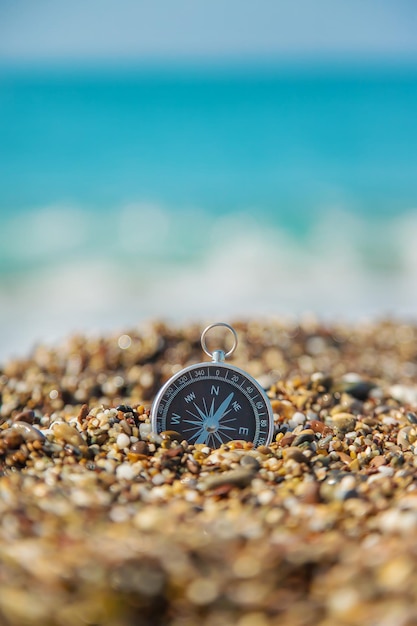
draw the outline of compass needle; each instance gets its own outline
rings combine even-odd
[[[229,394],[229,395],[221,404],[212,417],[213,421],[219,421],[223,416],[225,412],[228,408],[234,396],[234,392],[233,392]]]
[[[203,420],[206,420],[208,416],[201,411],[201,410],[197,405],[195,402],[193,403],[196,409]]]

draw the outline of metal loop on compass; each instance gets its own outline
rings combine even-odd
[[[238,342],[237,334],[234,328],[228,324],[223,322],[219,322],[210,325],[203,330],[201,337],[201,346],[204,351],[208,356],[212,357],[216,351],[212,352],[208,350],[206,342],[206,336],[208,332],[212,329],[216,327],[224,327],[228,329],[232,333],[234,338],[234,342],[230,350],[224,354],[225,358],[231,356],[235,350],[237,346]]]

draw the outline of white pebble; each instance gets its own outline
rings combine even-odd
[[[262,505],[266,505],[270,503],[273,500],[274,496],[274,492],[270,490],[264,490],[257,494],[257,496],[258,502]]]
[[[165,483],[165,478],[163,474],[159,473],[152,477],[152,483],[157,486],[161,485]]]
[[[392,397],[401,402],[417,406],[417,387],[398,384],[395,385],[391,386],[390,391]]]
[[[135,469],[134,469],[130,463],[123,463],[117,467],[116,472],[117,477],[120,479],[132,480],[135,477],[136,473]]]
[[[130,446],[130,440],[129,436],[124,433],[122,433],[118,435],[116,442],[117,447],[121,450]]]
[[[303,413],[299,412],[295,412],[291,418],[288,423],[291,429],[295,429],[298,426],[304,424],[306,420],[306,416]]]
[[[393,476],[394,474],[394,468],[388,466],[382,465],[379,467],[378,468],[378,472],[385,476]]]
[[[141,423],[139,427],[140,437],[143,439],[147,437],[151,432],[151,424],[149,423],[144,423]]]

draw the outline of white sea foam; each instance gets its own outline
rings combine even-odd
[[[336,209],[318,214],[313,228],[303,236],[296,236],[283,227],[264,220],[255,210],[214,217],[203,211],[170,211],[147,204],[133,205],[103,214],[64,207],[50,207],[28,214],[25,219],[15,217],[3,223],[0,235],[1,256],[9,268],[0,279],[0,359],[24,352],[37,340],[53,341],[74,331],[106,331],[132,325],[151,317],[179,320],[196,319],[203,320],[281,314],[299,315],[307,310],[326,318],[350,319],[366,316],[398,315],[417,317],[417,213],[411,212],[394,219],[370,220]]]

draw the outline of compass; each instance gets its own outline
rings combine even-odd
[[[152,429],[158,433],[168,430],[174,430],[191,444],[204,444],[212,448],[217,448],[234,440],[250,441],[256,446],[270,444],[273,433],[273,417],[271,405],[265,392],[256,380],[243,370],[224,362],[237,348],[237,335],[235,330],[226,323],[220,322],[209,326],[202,332],[201,341],[203,351],[211,357],[213,361],[195,364],[183,369],[166,382],[157,395],[151,409]],[[206,335],[212,329],[219,326],[225,327],[233,334],[234,340],[232,348],[226,353],[222,350],[209,351],[206,344]]]

